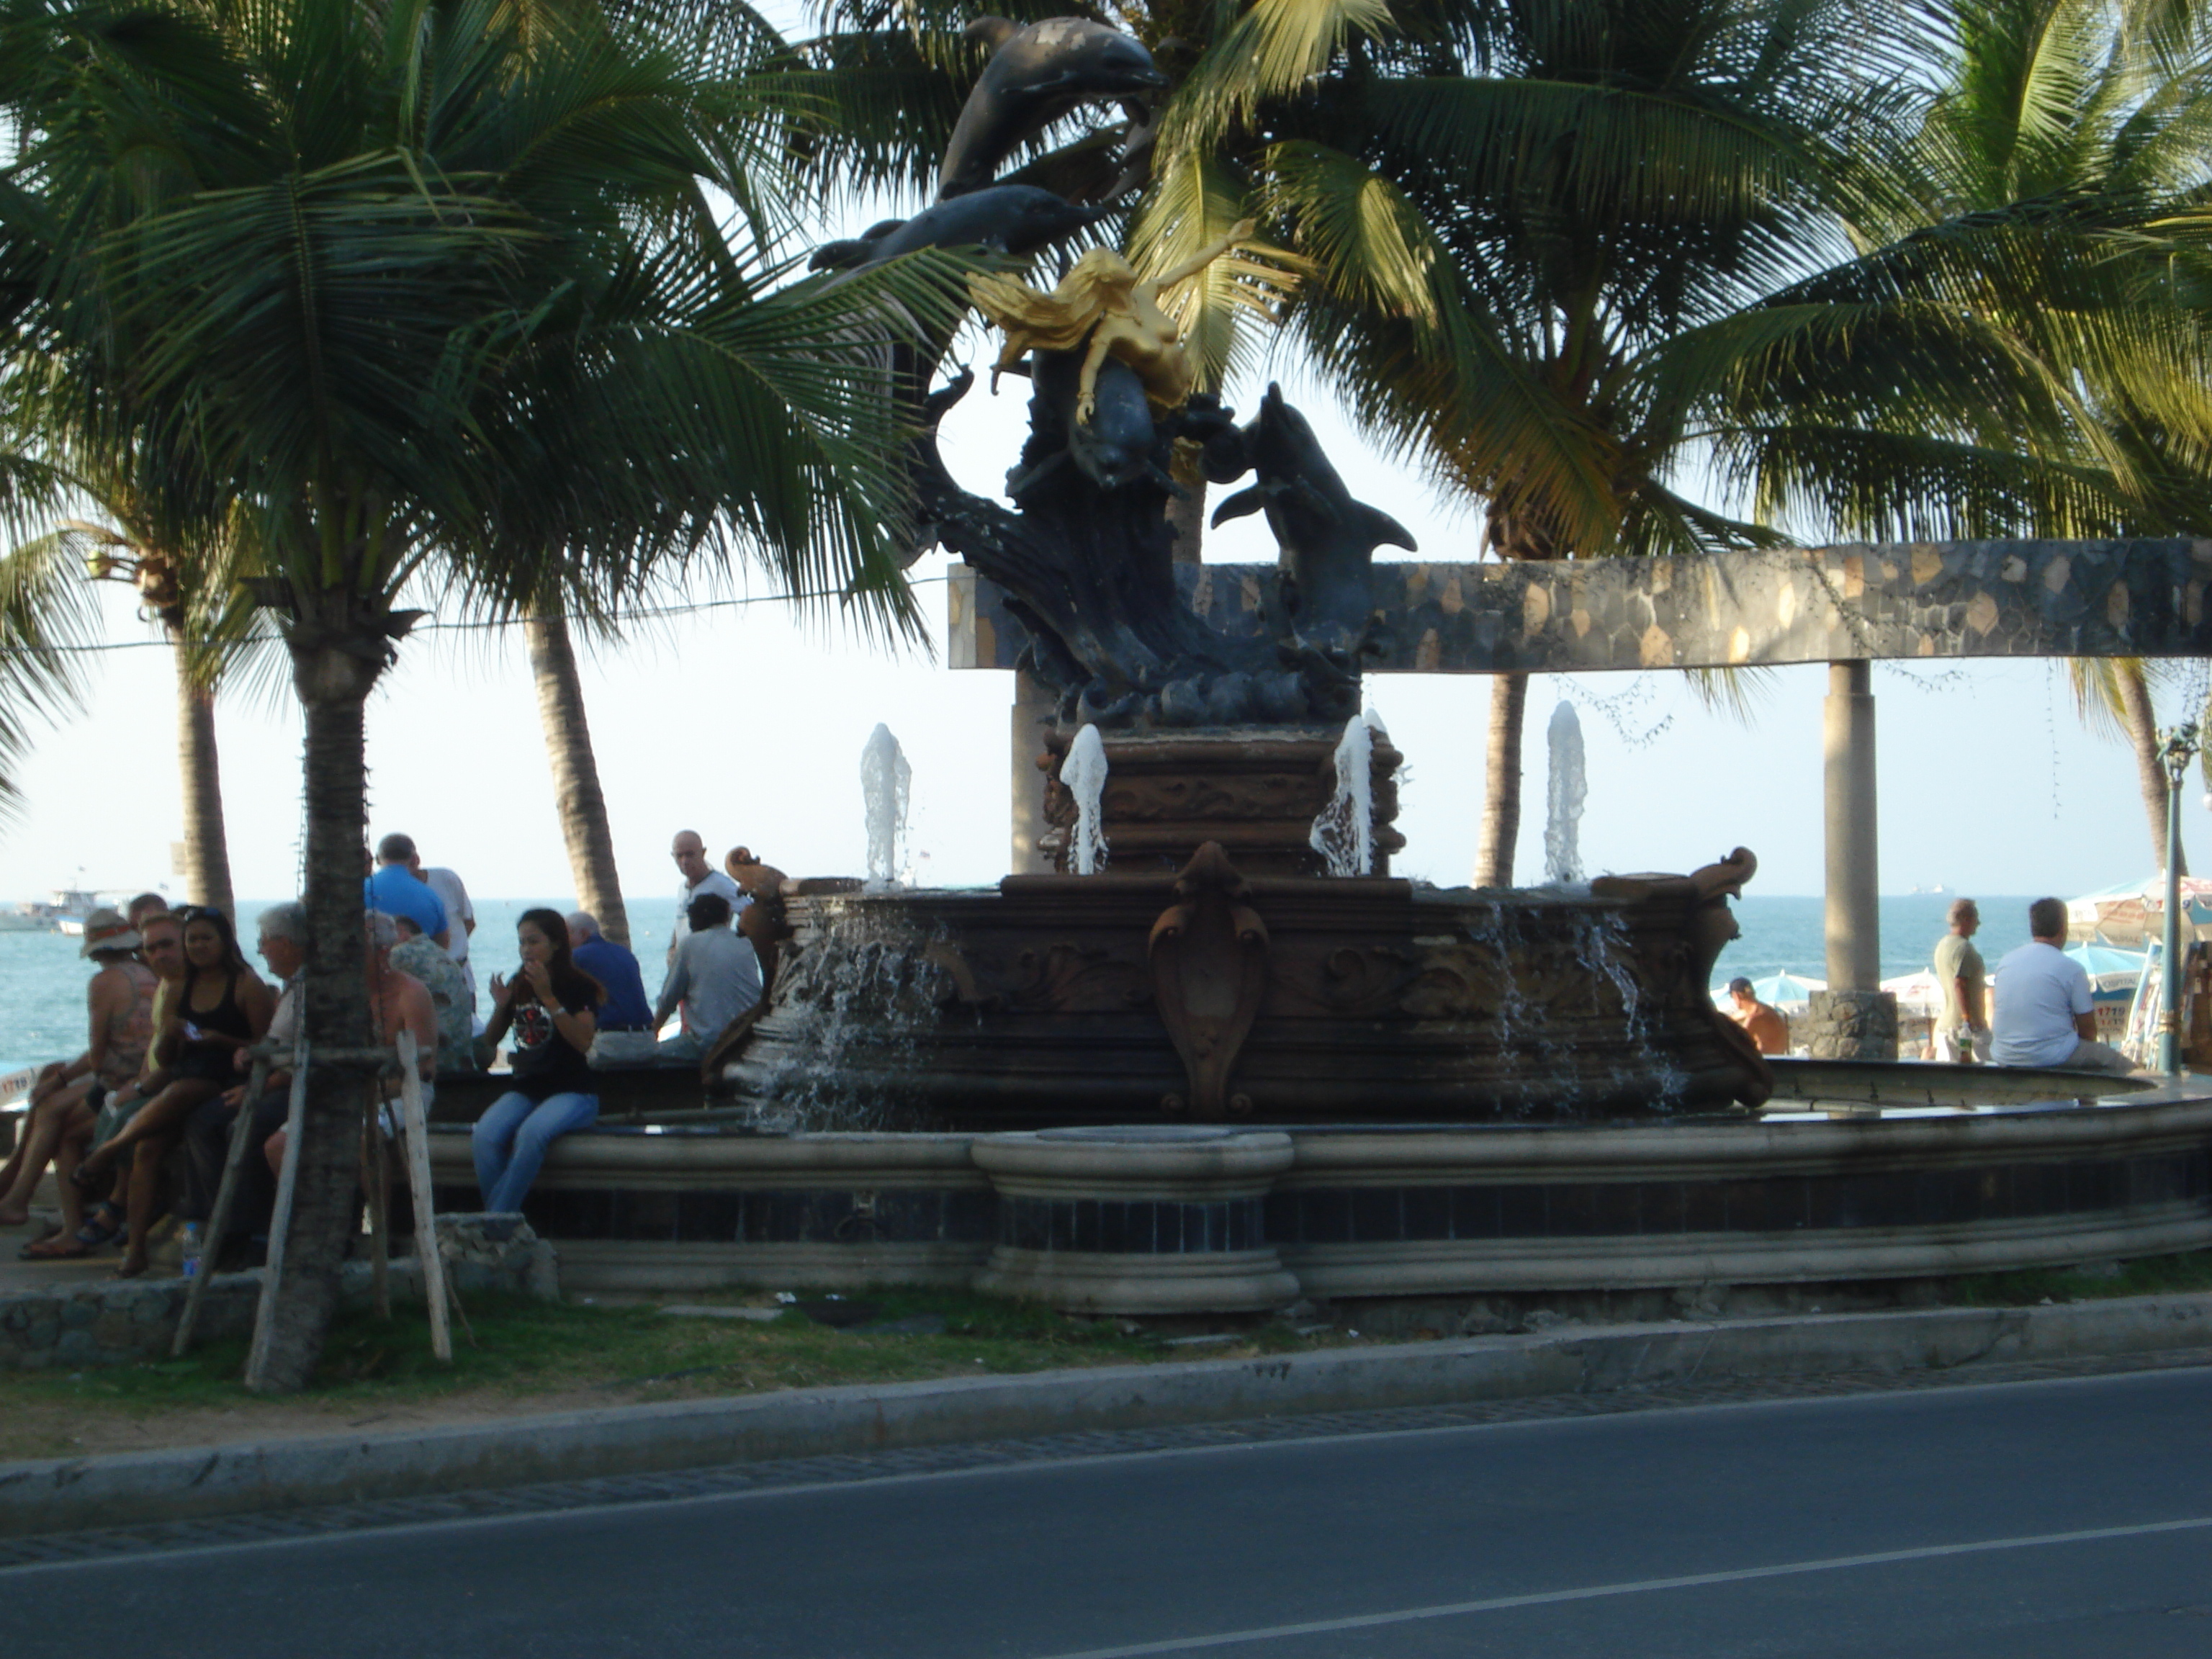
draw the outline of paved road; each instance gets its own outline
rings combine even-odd
[[[537,1659],[762,1656],[766,1659],[1091,1659],[1188,1652],[1245,1659],[1588,1655],[1638,1659],[1910,1655],[1952,1659],[2203,1659],[2212,1653],[2212,1371],[2200,1370],[1141,1454],[0,1571],[13,1655],[474,1656]]]

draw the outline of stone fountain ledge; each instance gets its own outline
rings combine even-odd
[[[1891,1067],[1884,1087],[1924,1114],[1556,1125],[1151,1126],[1006,1133],[757,1136],[617,1127],[558,1141],[525,1208],[534,1227],[558,1247],[568,1289],[678,1291],[742,1285],[796,1289],[922,1283],[1000,1290],[1079,1313],[1127,1315],[1251,1312],[1282,1307],[1299,1297],[1335,1302],[1540,1294],[1613,1296],[1722,1285],[1873,1285],[2212,1248],[2212,1091],[2196,1085],[2113,1095],[2094,1105],[2027,1100],[1977,1113],[1928,1112],[1970,1084],[1936,1066]],[[437,1134],[432,1156],[442,1204],[469,1201],[469,1153],[463,1137]],[[2056,1097],[2104,1082],[2055,1073],[2003,1079],[2009,1089]],[[1817,1081],[1784,1079],[1798,1106],[1819,1095]]]
[[[1973,1375],[2010,1365],[2212,1353],[2212,1296],[2200,1293],[2009,1310],[1972,1309],[1553,1329],[1537,1334],[1358,1347],[1260,1358],[859,1386],[518,1417],[492,1424],[0,1464],[0,1537],[22,1537],[106,1526],[125,1516],[135,1526],[688,1469],[1026,1438],[1688,1386],[1721,1379],[1814,1379],[1847,1373]],[[574,1492],[577,1505],[623,1500],[602,1487]],[[1316,1431],[1343,1433],[1340,1418]]]

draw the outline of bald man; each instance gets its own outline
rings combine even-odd
[[[729,876],[714,868],[708,860],[704,842],[697,832],[688,830],[678,832],[672,843],[672,856],[684,878],[677,902],[677,912],[667,954],[668,963],[672,965],[678,948],[690,931],[688,910],[694,899],[710,893],[720,896],[729,903],[733,917],[750,902]]]

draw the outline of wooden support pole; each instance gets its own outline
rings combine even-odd
[[[419,1053],[412,1033],[404,1030],[398,1034],[397,1046],[401,1068],[400,1124],[415,1218],[416,1249],[422,1275],[425,1300],[429,1314],[434,1356],[448,1363],[453,1356],[447,1285],[435,1224],[427,1124],[418,1066]]]
[[[304,1036],[295,1049],[295,1068],[289,1097],[285,1148],[271,1218],[269,1249],[257,1315],[255,1330],[245,1372],[245,1382],[249,1389],[258,1389],[266,1375],[277,1288],[283,1266],[283,1244],[287,1234],[295,1183],[311,1049]]]
[[[265,1053],[255,1057],[243,1098],[235,1116],[216,1196],[207,1223],[198,1269],[187,1290],[187,1298],[172,1346],[172,1358],[181,1358],[187,1352],[209,1279],[212,1277],[224,1240],[240,1170],[252,1151],[251,1132],[254,1109],[265,1088],[271,1061]]]
[[[390,1321],[388,1182],[381,1131],[381,1082],[373,1079],[368,1083],[361,1131],[361,1144],[364,1196],[368,1212],[374,1309],[379,1320]]]

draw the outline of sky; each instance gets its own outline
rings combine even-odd
[[[932,555],[913,571],[939,653],[866,645],[833,621],[802,621],[756,579],[750,604],[699,611],[615,649],[586,652],[583,684],[625,893],[649,897],[675,885],[670,836],[696,828],[716,854],[740,842],[793,875],[859,874],[866,860],[859,760],[874,725],[888,723],[914,768],[908,859],[915,879],[932,885],[989,884],[1007,868],[1010,674],[944,666],[945,558]],[[2004,894],[2080,892],[2148,873],[2153,860],[2128,750],[2084,729],[2057,662],[1876,665],[1882,891],[1933,887]],[[1577,703],[1587,748],[1588,794],[1579,836],[1588,872],[1686,871],[1747,845],[1761,860],[1751,894],[1817,894],[1822,882],[1820,709],[1826,671],[1814,665],[1768,674],[1747,721],[1703,708],[1675,674],[1539,677],[1530,686],[1517,880],[1542,880],[1547,724],[1562,697]],[[371,836],[404,830],[483,896],[564,898],[572,891],[526,655],[519,634],[427,632],[406,641],[368,711]],[[172,665],[160,647],[113,651],[96,663],[89,711],[42,737],[20,775],[27,810],[0,831],[0,903],[67,883],[130,890],[171,881],[170,844],[181,836]],[[1408,760],[1399,824],[1409,842],[1394,872],[1451,885],[1468,879],[1480,817],[1489,683],[1479,676],[1371,677],[1370,699]],[[295,890],[300,856],[299,723],[295,710],[265,695],[222,701],[218,725],[234,888],[242,897],[281,897]],[[1356,495],[1385,507],[1413,531],[1425,558],[1474,558],[1480,524],[1373,453],[1322,394],[1285,375]],[[979,386],[947,425],[946,459],[969,488],[993,494],[1019,441],[1025,386],[1011,380],[994,401]],[[1212,535],[1210,560],[1273,560],[1273,543],[1255,515]],[[119,586],[107,596],[110,640],[153,642]],[[2185,802],[2185,844],[2212,848],[2212,818],[2192,785]],[[1251,409],[1266,383],[1262,374],[1231,386],[1229,400]]]

